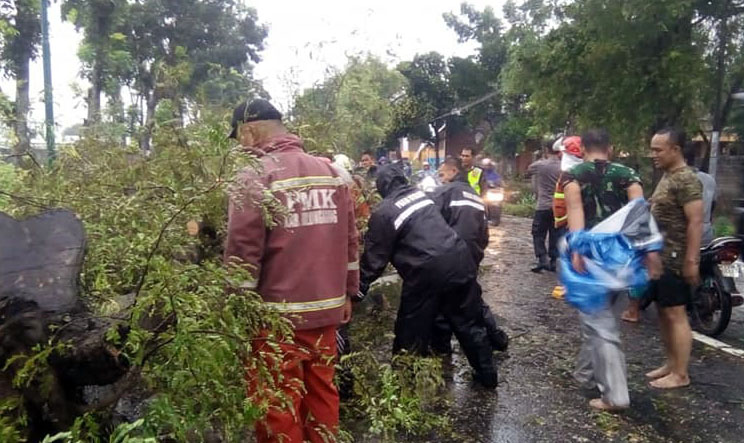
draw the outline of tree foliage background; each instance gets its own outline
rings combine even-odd
[[[364,150],[378,148],[387,140],[394,123],[394,114],[391,104],[402,96],[406,82],[402,74],[391,69],[373,56],[351,58],[344,69],[333,73],[322,83],[305,91],[296,98],[290,117],[293,128],[302,136],[308,149],[320,152],[332,151],[345,153],[357,159]]]

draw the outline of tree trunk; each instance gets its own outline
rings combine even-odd
[[[713,115],[710,157],[708,168],[708,172],[715,180],[716,176],[720,137],[720,133],[723,127],[722,104],[725,100],[723,96],[724,92],[725,68],[725,61],[727,49],[728,37],[727,15],[725,10],[720,20],[718,32],[718,48],[717,52],[715,97]]]
[[[102,81],[101,64],[96,60],[90,80],[91,82],[91,86],[88,91],[87,103],[88,105],[88,112],[86,126],[90,126],[99,123],[101,120],[101,87]]]
[[[23,56],[17,65],[15,74],[16,80],[16,96],[14,114],[14,129],[17,140],[14,150],[14,154],[19,155],[30,152],[30,137],[28,125],[28,115],[30,106],[29,91],[29,72],[30,56]]]
[[[122,127],[127,127],[127,130],[122,131],[120,142],[122,147],[126,147],[127,143],[127,133],[130,127],[129,123],[127,120],[126,113],[121,95],[122,88],[119,84],[111,94],[107,95],[112,111],[113,122]]]
[[[151,149],[151,143],[150,145],[153,130],[155,125],[155,112],[158,101],[158,96],[157,91],[151,91],[146,97],[146,119],[140,137],[139,144],[140,148],[143,153],[149,153]]]

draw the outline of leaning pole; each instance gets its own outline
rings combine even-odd
[[[51,56],[49,38],[48,5],[48,0],[41,0],[41,17],[42,39],[43,72],[44,78],[45,123],[46,131],[46,140],[48,164],[51,166],[56,156],[55,151],[54,117],[53,112],[53,92],[52,87]]]

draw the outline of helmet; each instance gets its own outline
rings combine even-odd
[[[333,159],[333,163],[342,169],[349,171],[353,170],[353,165],[350,158],[344,154],[336,154]]]
[[[564,152],[580,158],[583,157],[581,146],[581,138],[577,136],[572,136],[566,138],[562,140],[562,151]]]

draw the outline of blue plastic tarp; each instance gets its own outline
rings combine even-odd
[[[562,243],[559,269],[561,282],[566,290],[566,301],[583,312],[590,313],[599,311],[606,305],[609,293],[630,290],[632,294],[642,294],[648,283],[648,276],[644,263],[644,257],[647,252],[660,250],[662,245],[662,237],[650,212],[647,202],[643,199],[637,199],[632,201],[590,231],[579,231],[568,234]],[[573,269],[571,259],[572,253],[579,253],[584,259],[586,273],[580,273]]]

